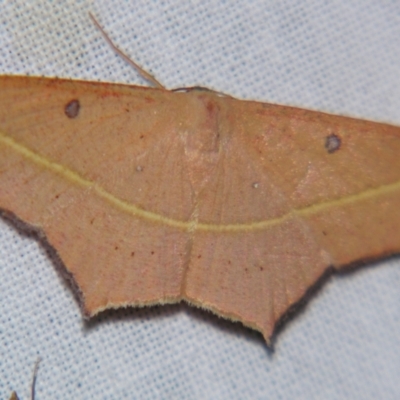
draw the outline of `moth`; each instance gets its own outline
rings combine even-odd
[[[90,317],[108,308],[187,302],[260,331],[269,344],[277,324],[326,274],[400,252],[400,127],[273,104],[241,100],[203,88],[167,90],[156,79],[132,62],[155,88],[94,82],[19,76],[0,76],[0,208],[43,233],[60,258],[79,291],[85,315]],[[125,54],[111,44],[125,59]]]

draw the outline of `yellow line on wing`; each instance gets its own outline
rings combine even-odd
[[[393,192],[400,189],[400,182],[381,186],[377,188],[369,189],[359,193],[305,207],[300,209],[293,209],[289,213],[273,219],[245,224],[229,224],[223,225],[199,223],[192,221],[181,221],[166,217],[160,215],[140,208],[116,197],[104,189],[96,183],[84,178],[74,171],[39,154],[27,148],[5,134],[0,132],[0,143],[12,149],[26,159],[40,166],[61,176],[70,182],[84,188],[90,188],[94,190],[98,196],[106,201],[118,209],[131,215],[142,218],[146,220],[164,224],[175,228],[192,231],[239,232],[265,229],[280,224],[296,215],[303,217],[322,212],[329,208],[342,206]]]

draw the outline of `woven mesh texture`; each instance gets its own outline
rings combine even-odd
[[[23,233],[5,220],[0,220],[0,399],[6,399],[14,388],[23,400],[29,398],[31,371],[38,354],[42,358],[36,388],[36,399],[400,399],[400,259],[394,258],[347,275],[331,278],[298,316],[279,334],[274,352],[270,352],[258,333],[184,305],[107,312],[89,323],[84,321],[74,296],[46,250],[31,236]],[[87,11],[93,12],[116,43],[168,87],[204,86],[242,98],[287,104],[392,123],[400,125],[400,1],[336,0],[328,2],[319,0],[169,1],[6,1],[0,2],[0,73],[40,75],[141,84],[145,84],[131,67],[114,54],[89,19]]]

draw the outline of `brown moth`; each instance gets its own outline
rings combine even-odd
[[[384,257],[400,251],[400,127],[272,104],[241,100],[200,88],[169,91],[150,76],[146,76],[157,88],[69,80],[14,76],[0,76],[0,207],[41,231],[58,254],[79,288],[85,315],[91,316],[108,308],[175,303],[183,300],[260,331],[268,343],[277,323],[328,270],[340,270],[355,264]]]

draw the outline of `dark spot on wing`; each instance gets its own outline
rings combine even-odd
[[[75,118],[78,116],[80,108],[80,104],[78,100],[77,99],[73,99],[75,100],[72,100],[66,104],[64,110],[67,117],[73,119],[71,118]]]
[[[330,135],[326,137],[325,143],[325,147],[328,152],[329,153],[333,153],[337,151],[340,148],[341,144],[341,139],[338,135],[334,134],[330,134]]]

